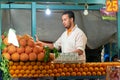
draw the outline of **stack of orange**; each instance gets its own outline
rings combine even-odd
[[[43,61],[45,53],[45,51],[42,44],[39,42],[34,42],[33,38],[29,35],[27,34],[26,34],[22,36],[18,35],[17,36],[18,41],[20,46],[19,47],[15,46],[12,44],[8,43],[8,37],[7,36],[3,38],[2,39],[3,43],[7,46],[2,50],[2,55],[6,57],[8,60],[17,61]]]
[[[10,73],[12,76],[13,77],[35,77],[50,76],[57,76],[55,77],[64,76],[97,76],[106,75],[106,70],[107,66],[120,66],[120,63],[116,62],[111,62],[113,63],[108,62],[102,63],[92,63],[76,64],[63,64],[53,63],[55,64],[48,62],[50,63],[36,62],[16,62],[10,61],[9,64],[9,69]]]

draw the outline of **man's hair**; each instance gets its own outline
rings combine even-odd
[[[75,21],[75,17],[73,12],[71,11],[65,11],[65,13],[64,11],[62,15],[68,14],[69,18],[73,18],[73,21]]]

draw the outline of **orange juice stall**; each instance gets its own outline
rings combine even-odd
[[[120,22],[119,1],[117,0],[77,0],[44,0],[19,0],[9,1],[11,0],[6,1],[2,0],[0,3],[0,22],[1,48],[0,53],[1,51],[1,56],[0,69],[2,72],[2,80],[37,80],[62,80],[91,79],[110,80],[115,80],[115,77],[117,77],[116,80],[120,79],[118,75],[120,75],[120,61],[119,63],[120,56],[119,52],[120,48],[120,36],[119,30],[120,24],[119,20]],[[114,53],[117,54],[117,61],[113,61],[111,60],[111,56],[113,55],[111,50],[109,51],[110,53],[109,58],[110,58],[108,62],[105,62],[103,58],[101,61],[89,62],[85,62],[78,59],[78,55],[77,55],[73,53],[69,53],[69,55],[63,54],[55,48],[52,50],[48,47],[47,46],[43,46],[40,42],[36,41],[36,37],[35,37],[37,34],[41,41],[44,41],[50,43],[55,41],[60,35],[64,30],[65,29],[60,27],[62,26],[60,23],[61,19],[62,18],[57,16],[61,16],[61,13],[66,10],[71,10],[75,12],[76,17],[76,21],[82,30],[86,33],[88,38],[87,47],[94,49],[109,43],[111,44],[115,42],[117,47]],[[107,13],[101,14],[100,10],[104,8],[105,7],[108,12],[106,13],[112,12],[116,14],[113,16],[109,16],[103,15]],[[54,13],[50,16],[44,14],[46,8],[53,10]],[[11,37],[9,33],[11,29],[13,33]],[[116,70],[116,76],[114,76],[113,76],[115,72]],[[13,38],[14,41],[10,42]],[[103,49],[103,54],[105,53]],[[13,43],[16,42],[15,44]]]

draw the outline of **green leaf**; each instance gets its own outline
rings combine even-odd
[[[6,32],[4,32],[3,35],[6,36],[9,34]]]
[[[59,53],[57,49],[55,48],[53,48],[53,51],[55,55],[55,57],[56,59],[59,55]]]
[[[44,49],[45,49],[45,53],[44,62],[48,62],[49,58],[50,50],[48,46],[45,46]]]
[[[2,42],[1,47],[2,50],[7,46]]]
[[[2,76],[2,80],[12,80],[9,72],[9,70],[8,66],[9,68],[8,64],[9,60],[3,56],[2,57],[2,61],[0,63],[1,64],[0,69],[3,73]]]

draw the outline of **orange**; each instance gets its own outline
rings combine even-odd
[[[65,66],[63,69],[63,72],[67,72],[68,70]]]
[[[33,68],[32,64],[31,66],[30,64],[28,67],[28,70],[32,70]]]
[[[39,75],[37,74],[32,75],[35,77],[39,77]]]
[[[50,74],[52,73],[52,70],[49,69],[47,73]]]
[[[26,39],[22,38],[20,38],[19,41],[20,46],[26,46],[26,41],[27,43]]]
[[[24,74],[25,71],[24,70],[20,70],[20,73],[23,74]]]
[[[54,74],[54,73],[48,74],[52,77],[56,76]]]
[[[18,66],[19,64],[19,62],[14,62],[14,65]]]
[[[9,65],[12,66],[13,65],[13,61],[9,61]]]
[[[71,68],[68,68],[69,73],[70,72],[73,72],[73,68],[69,67]]]
[[[61,76],[60,73],[56,73],[55,75],[56,77],[60,77]]]
[[[20,56],[19,53],[16,52],[11,54],[11,59],[12,59],[12,61],[19,61],[20,60]],[[17,63],[16,65],[18,65],[18,63],[17,62],[14,62]],[[15,65],[15,64],[14,65]]]
[[[61,67],[59,68],[64,68],[64,64],[61,63],[59,66]]]
[[[10,70],[10,74],[12,75],[16,72],[14,70]]]
[[[25,73],[28,74],[30,73],[30,70],[25,70]]]
[[[92,63],[85,63],[85,67],[90,67],[91,65],[90,64]]]
[[[29,63],[32,65],[36,65],[36,62],[31,61],[33,62]]]
[[[38,53],[37,54],[37,60],[39,61],[43,61],[44,60],[45,54],[42,52]]]
[[[55,66],[55,68],[59,68],[59,64],[56,63]]]
[[[49,68],[48,64],[47,66],[46,64],[45,69],[48,70]]]
[[[28,69],[29,68],[25,65],[21,68],[24,70]]]
[[[30,65],[30,62],[26,62],[25,65],[28,66]]]
[[[82,72],[81,74],[82,76],[86,76],[86,72]]]
[[[27,61],[29,60],[29,57],[27,53],[21,53],[20,56],[20,61]],[[27,62],[24,64],[26,65]],[[29,61],[28,63],[30,63]]]
[[[79,68],[80,68],[80,64],[76,64],[76,67]]]
[[[38,70],[38,66],[36,65],[34,65],[33,68],[34,70]]]
[[[94,70],[93,67],[89,67],[89,71],[92,72]]]
[[[35,70],[31,70],[31,74],[35,74]]]
[[[55,67],[54,63],[53,65],[52,63],[49,67],[51,68],[49,69],[54,69]]]
[[[44,75],[43,74],[39,74],[39,77],[43,77]]]
[[[15,70],[15,74],[19,74],[20,71],[19,70]]]
[[[58,68],[57,72],[60,73],[62,72],[62,69],[60,68]]]
[[[27,74],[23,74],[23,77],[28,77],[28,75]]]
[[[101,72],[105,70],[104,69],[103,67],[99,67],[101,68],[99,69]]]
[[[6,52],[7,53],[2,53],[2,57],[3,55],[6,59],[10,60],[11,58],[10,54]]]
[[[69,68],[71,64],[67,64],[67,63],[63,65],[67,68]]]
[[[74,68],[74,72],[78,72],[79,71],[78,68]]]
[[[29,72],[28,77],[32,77],[34,76],[30,73]]]
[[[24,64],[24,62],[20,61],[20,65],[23,66]]]
[[[8,43],[8,37],[6,37],[3,39],[3,43],[6,45],[10,45],[10,43]]]
[[[96,67],[95,66],[94,71],[98,72],[96,71],[99,71],[99,69],[100,68]]]
[[[16,70],[17,68],[14,64],[11,69]]]
[[[18,70],[21,70],[22,68],[21,64],[20,66],[19,64],[17,67]]]
[[[86,72],[87,77],[88,76],[91,76],[92,75],[91,72]]]
[[[104,71],[103,70],[102,75],[106,75],[106,72]]]
[[[43,66],[41,66],[43,65],[39,66],[39,70],[43,70]]]
[[[79,72],[83,72],[83,68],[79,68]]]
[[[40,73],[45,74],[48,72],[46,70],[41,70],[43,71]]]
[[[63,72],[59,75],[64,76],[65,76],[65,73]]]
[[[71,67],[74,68],[76,67],[76,64],[71,64]]]
[[[96,76],[96,72],[92,72],[92,75],[95,76]]]
[[[12,76],[13,78],[17,78],[18,77],[17,74],[13,74]]]
[[[81,76],[81,72],[77,72],[76,75],[77,76]]]
[[[15,53],[16,51],[16,47],[14,45],[10,45],[6,48],[8,48],[8,53],[11,54]],[[16,54],[16,56],[17,56],[17,55]],[[14,57],[15,59],[15,56]],[[11,58],[12,58],[12,57],[11,56]]]
[[[37,54],[33,52],[29,53],[29,60],[31,61],[35,61],[37,58]],[[36,64],[35,62],[34,66]]]
[[[71,72],[71,76],[76,76],[76,72]]]
[[[70,76],[70,72],[66,72],[65,75],[66,76]]]
[[[102,74],[102,73],[98,71],[97,74],[99,76],[103,75]]]
[[[42,61],[41,65],[44,66],[47,64],[43,62]]]
[[[83,63],[79,66],[84,67],[85,67],[85,64]]]
[[[19,73],[18,76],[19,77],[23,77],[23,75]]]
[[[85,66],[83,70],[86,72],[88,71],[88,68],[86,67]]]
[[[40,66],[41,64],[41,62],[36,62],[36,65]]]
[[[39,74],[42,72],[39,70],[37,70],[36,73]]]
[[[48,74],[43,75],[47,77],[50,75]]]
[[[26,54],[30,54],[32,52],[33,48],[29,46],[25,46],[25,48],[24,49]]]
[[[57,73],[57,69],[53,69],[53,72],[54,74]]]

